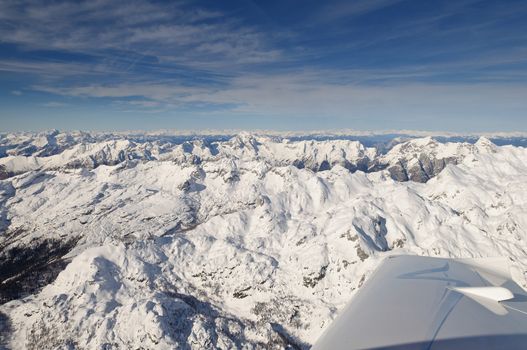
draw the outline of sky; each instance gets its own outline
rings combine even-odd
[[[0,0],[0,131],[33,130],[144,130],[177,129],[335,130],[342,129],[369,130],[407,129],[464,132],[527,131],[527,1],[513,1],[459,0],[455,1],[387,0],[340,0],[330,1],[298,0],[123,1],[105,0],[75,1]]]

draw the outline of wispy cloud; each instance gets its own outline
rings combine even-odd
[[[507,113],[512,111],[516,114],[527,107],[523,97],[527,92],[527,87],[520,85],[505,85],[499,86],[489,83],[452,84],[406,83],[382,85],[364,85],[344,82],[333,76],[333,82],[328,82],[328,76],[335,73],[305,72],[301,74],[261,75],[250,75],[234,78],[229,85],[221,88],[178,86],[174,84],[119,84],[111,86],[94,85],[61,89],[38,86],[35,89],[66,96],[120,98],[119,104],[131,107],[138,107],[145,111],[159,112],[192,110],[200,112],[199,106],[205,106],[204,110],[210,113],[210,107],[215,106],[223,112],[241,115],[275,115],[312,117],[338,115],[353,118],[375,116],[405,112],[405,118],[425,119],[450,116],[457,110],[457,116],[475,116],[482,111],[480,106],[487,105],[488,112]],[[489,108],[487,102],[492,100],[498,101]]]
[[[28,74],[33,74],[42,77],[46,76],[51,77],[56,77],[60,78],[85,74],[94,75],[100,75],[109,73],[107,67],[85,63],[48,61],[22,60],[5,60],[0,59],[0,71]]]
[[[61,102],[52,101],[41,104],[44,107],[51,108],[55,108],[66,107],[67,105],[68,104]]]
[[[73,2],[62,1],[50,3],[26,1],[3,1],[0,5],[0,33],[1,41],[21,45],[28,49],[51,49],[107,56],[110,60],[116,55],[135,53],[142,54],[146,51],[152,56],[172,56],[182,62],[191,60],[195,63],[203,60],[210,65],[211,54],[219,67],[234,62],[238,63],[272,61],[279,55],[279,51],[270,47],[266,41],[266,35],[260,32],[254,27],[243,25],[219,12],[196,8],[186,3],[168,4],[153,3],[146,1],[108,1],[104,0]]]
[[[355,1],[339,1],[326,3],[321,10],[317,11],[315,18],[319,21],[327,22],[350,17],[361,15],[382,9],[402,1],[404,0],[357,0]]]
[[[175,84],[133,83],[121,83],[110,85],[95,85],[97,84],[82,86],[63,87],[43,86],[38,85],[31,87],[35,90],[54,94],[79,97],[117,98],[130,97],[138,97],[147,98],[153,100],[169,102],[181,97],[191,95],[199,91],[205,91],[201,88],[185,86],[179,86]]]

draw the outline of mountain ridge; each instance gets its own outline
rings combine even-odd
[[[475,144],[449,142],[443,143],[429,137],[398,141],[390,144],[389,149],[385,154],[377,147],[366,147],[360,141],[342,140],[292,140],[284,138],[243,133],[223,141],[211,141],[197,137],[191,140],[185,140],[180,143],[164,141],[150,141],[138,142],[125,138],[114,138],[98,140],[82,132],[75,142],[75,136],[54,132],[45,137],[37,135],[33,141],[25,140],[19,145],[6,145],[6,156],[0,158],[0,177],[5,178],[31,170],[54,170],[62,168],[94,168],[100,165],[114,165],[128,160],[157,161],[171,160],[180,163],[186,162],[193,163],[218,159],[223,157],[255,159],[263,158],[274,165],[285,165],[290,164],[300,168],[306,167],[314,171],[327,170],[336,164],[340,164],[353,172],[358,170],[372,172],[388,168],[392,177],[399,181],[411,181],[425,182],[437,174],[449,163],[455,163],[468,154],[477,150],[479,142],[492,143],[489,139],[482,137]],[[50,152],[50,137],[52,148],[54,152]]]

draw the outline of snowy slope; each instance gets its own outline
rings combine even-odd
[[[213,143],[198,139],[177,144],[153,141],[107,140],[79,143],[51,156],[9,156],[1,158],[7,167],[15,159],[36,159],[38,168],[21,167],[21,174],[0,181],[0,217],[3,225],[0,240],[1,281],[0,333],[8,334],[4,342],[14,348],[42,348],[73,347],[90,349],[109,348],[193,349],[214,348],[284,348],[288,344],[307,349],[387,254],[409,253],[432,256],[454,257],[509,256],[516,281],[526,287],[527,148],[508,146],[497,147],[484,137],[475,144],[455,143],[442,144],[428,138],[408,141],[381,155],[355,141],[292,141],[285,139],[242,134],[227,141]],[[424,158],[443,164],[432,169],[425,184],[413,168],[426,169]],[[404,163],[406,174],[415,174],[414,181],[400,182],[391,167]],[[36,270],[44,289],[34,287]],[[373,172],[355,171],[366,168]]]

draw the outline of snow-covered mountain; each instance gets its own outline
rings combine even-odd
[[[399,181],[411,181],[425,182],[436,175],[449,163],[456,163],[468,155],[477,152],[473,144],[465,143],[441,143],[429,137],[401,142],[388,143],[390,148],[387,154],[383,154],[373,147],[365,147],[358,141],[341,139],[333,140],[292,140],[287,138],[268,136],[259,136],[242,133],[227,140],[209,141],[199,138],[153,140],[128,138],[117,135],[92,135],[84,133],[65,134],[54,132],[34,135],[18,134],[6,136],[2,142],[5,154],[0,160],[0,179],[30,171],[84,168],[93,169],[100,165],[115,165],[129,160],[158,161],[172,161],[182,164],[195,164],[223,159],[261,160],[272,166],[281,166],[292,165],[298,168],[308,168],[314,171],[327,170],[338,164],[352,171],[360,170],[370,172],[388,169],[392,177]]]
[[[305,141],[291,142],[287,139],[275,138],[263,136],[257,137],[246,133],[242,133],[226,141],[207,142],[199,138],[182,142],[154,141],[135,142],[125,138],[112,138],[95,141],[83,134],[64,149],[66,143],[52,143],[59,152],[48,154],[49,144],[41,140],[51,138],[42,136],[31,142],[23,141],[23,146],[10,144],[5,146],[7,156],[0,158],[3,178],[33,170],[48,170],[82,168],[93,169],[100,165],[114,165],[129,160],[148,160],[171,161],[189,164],[226,159],[261,160],[273,166],[294,165],[299,168],[309,168],[313,170],[326,170],[334,165],[339,164],[351,170],[366,170],[370,161],[376,157],[375,148],[366,148],[356,141],[339,140],[335,141]],[[12,137],[19,142],[19,138]]]
[[[194,137],[179,140],[53,132],[53,137],[31,134],[14,134],[1,138],[3,178],[0,183],[0,345],[14,348],[145,349],[276,348],[308,348],[386,255],[403,253],[450,257],[509,256],[517,283],[527,287],[527,216],[527,148],[496,145],[482,137],[477,143],[440,143],[429,137],[397,143],[385,153],[351,140],[300,140],[243,133],[224,140]]]
[[[395,145],[389,152],[378,159],[379,164],[386,166],[392,177],[399,181],[406,181],[410,180],[418,182],[426,182],[430,179],[438,174],[449,164],[456,164],[462,161],[466,157],[474,154],[480,152],[480,149],[484,148],[484,144],[491,144],[490,140],[481,137],[474,145],[467,143],[441,143],[429,137],[411,140]]]

